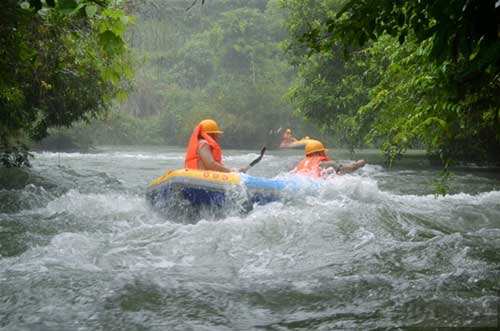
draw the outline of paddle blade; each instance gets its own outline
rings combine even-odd
[[[252,167],[259,162],[260,162],[263,157],[265,152],[266,152],[266,148],[265,146],[261,149],[260,156],[251,162],[248,167]]]

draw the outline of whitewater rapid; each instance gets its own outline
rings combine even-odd
[[[155,177],[182,164],[182,150],[173,148],[129,147],[115,150],[108,148],[89,154],[67,153],[38,153],[29,174],[4,173],[0,213],[0,329],[51,329],[254,330],[306,330],[455,327],[496,327],[497,318],[500,254],[500,180],[491,173],[460,171],[453,177],[451,195],[436,197],[432,192],[432,182],[439,170],[414,167],[391,170],[371,164],[355,174],[327,179],[315,192],[290,192],[282,201],[254,207],[249,213],[232,212],[221,218],[206,215],[190,225],[151,210],[144,197],[147,183]],[[301,155],[297,151],[271,152],[250,174],[269,177],[283,177]],[[229,151],[226,160],[233,167],[243,166],[259,155],[251,151]]]

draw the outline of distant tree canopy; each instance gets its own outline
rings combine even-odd
[[[0,4],[0,162],[6,166],[18,166],[28,164],[26,141],[30,139],[38,140],[47,135],[48,128],[56,126],[70,126],[73,122],[95,117],[107,109],[112,99],[126,90],[125,79],[133,77],[124,36],[125,30],[131,19],[119,9],[112,6],[109,1],[41,0],[22,1],[14,0],[2,0]]]
[[[139,23],[130,31],[130,45],[143,61],[138,69],[134,84],[135,89],[120,111],[141,119],[155,118],[153,126],[149,126],[142,136],[148,140],[137,137],[136,141],[184,145],[196,124],[205,117],[213,117],[224,128],[223,143],[225,147],[242,148],[255,148],[265,143],[280,142],[276,132],[280,127],[291,126],[296,128],[297,134],[304,134],[302,120],[294,116],[292,106],[283,97],[289,87],[294,73],[280,44],[286,36],[283,11],[276,0],[229,1],[223,0],[209,0],[202,6],[200,1],[186,13],[186,8],[194,1],[148,1],[138,4],[134,9]],[[110,127],[121,127],[116,121],[110,120]],[[125,118],[120,114],[114,118],[121,121]]]
[[[305,115],[322,122],[333,131],[340,140],[354,147],[368,143],[379,144],[392,160],[410,147],[425,147],[429,153],[444,160],[500,161],[500,124],[499,120],[500,102],[500,11],[495,0],[461,0],[448,2],[432,0],[413,1],[367,0],[338,1],[334,0],[307,1],[283,0],[282,4],[289,12],[287,24],[291,36],[288,42],[289,53],[293,56],[292,61],[299,69],[299,77],[288,95]]]

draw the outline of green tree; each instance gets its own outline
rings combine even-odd
[[[453,1],[449,3],[428,0],[410,2],[381,0],[369,1],[319,1],[306,10],[315,10],[318,14],[312,19],[302,15],[304,3],[291,0],[282,2],[290,12],[288,24],[291,35],[290,48],[300,69],[302,81],[292,91],[292,96],[303,112],[335,129],[359,134],[365,142],[380,145],[391,160],[413,146],[425,145],[430,155],[441,159],[447,164],[450,160],[499,161],[500,133],[499,111],[500,105],[499,62],[500,54],[498,9],[493,1]],[[326,72],[336,67],[341,69],[332,73],[325,85],[320,75],[315,78],[312,74]],[[314,90],[316,103],[327,106],[314,108],[314,104],[302,90]],[[326,61],[314,70],[317,60],[331,57],[340,62],[336,64]],[[332,106],[333,103],[345,105],[345,110]],[[299,89],[301,83],[306,89]]]
[[[125,29],[132,19],[106,1],[76,1],[72,0],[44,1],[34,0],[22,2],[15,0],[7,0],[0,3],[0,150],[2,163],[6,166],[19,166],[28,164],[26,143],[28,139],[39,140],[47,135],[47,130],[51,127],[69,126],[76,121],[94,118],[108,109],[112,99],[126,91],[127,85],[125,79],[133,77],[124,37]]]
[[[194,126],[205,117],[214,117],[225,128],[224,145],[230,147],[253,147],[265,143],[279,142],[279,137],[267,134],[283,126],[303,122],[293,114],[290,103],[283,98],[294,75],[280,44],[286,34],[283,24],[285,18],[277,1],[262,0],[254,1],[229,1],[215,0],[193,8],[186,13],[185,6],[177,3],[167,6],[159,6],[153,14],[146,4],[137,8],[139,24],[131,30],[131,43],[139,56],[143,55],[144,60],[137,72],[134,89],[125,105],[119,109],[139,117],[155,117],[160,125],[157,143],[185,144]]]

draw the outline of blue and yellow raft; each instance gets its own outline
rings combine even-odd
[[[279,200],[283,191],[290,188],[293,189],[293,182],[277,179],[272,179],[256,177],[241,173],[225,173],[213,171],[185,169],[179,169],[177,170],[167,171],[165,174],[151,181],[146,193],[146,197],[151,204],[156,207],[163,207],[168,205],[169,201],[179,197],[187,201],[193,206],[223,206],[227,201],[230,193],[239,192],[244,192],[245,202],[252,204],[256,203],[261,204]]]

